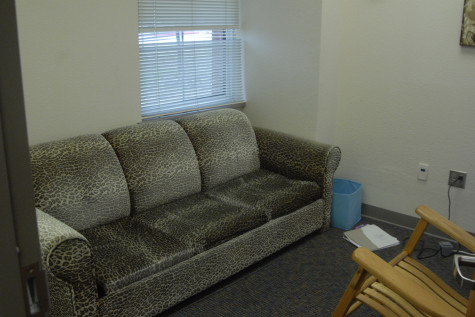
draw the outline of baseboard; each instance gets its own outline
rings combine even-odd
[[[414,229],[416,225],[419,220],[419,217],[406,215],[385,209],[366,204],[362,204],[362,216],[373,219],[385,222],[402,227],[410,229]],[[426,231],[426,234],[430,235],[446,240],[453,240],[444,233],[432,226],[429,226]]]

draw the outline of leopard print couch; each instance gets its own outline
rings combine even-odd
[[[326,231],[330,224],[333,175],[339,163],[341,154],[338,147],[309,141],[269,130],[253,127],[244,113],[233,108],[199,113],[174,120],[159,120],[116,129],[97,135],[88,135],[31,146],[30,153],[42,258],[48,281],[52,316],[154,316],[176,304],[247,267],[284,247],[317,230]]]

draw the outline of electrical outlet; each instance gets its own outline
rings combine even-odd
[[[456,187],[464,189],[465,187],[466,180],[467,174],[466,172],[456,171],[454,170],[450,170],[448,184],[454,187]],[[461,177],[463,179],[458,179]]]

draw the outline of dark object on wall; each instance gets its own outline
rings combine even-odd
[[[475,0],[465,0],[463,14],[462,25],[461,32],[460,45],[465,46],[475,46]]]

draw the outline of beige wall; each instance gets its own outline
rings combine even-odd
[[[246,113],[254,124],[263,127],[276,129],[314,139],[316,133],[318,82],[318,64],[320,49],[321,1],[309,0],[290,1],[286,0],[242,0],[242,25],[245,54],[245,65],[247,101]]]
[[[430,0],[412,1],[327,0],[319,1],[259,1],[243,0],[243,28],[246,58],[246,82],[248,101],[247,114],[255,124],[338,145],[342,148],[343,158],[336,176],[355,180],[363,184],[363,199],[365,203],[409,215],[414,215],[414,208],[419,204],[428,204],[446,215],[448,207],[447,186],[449,168],[468,172],[466,190],[452,188],[452,219],[467,230],[475,231],[475,197],[473,193],[475,184],[475,75],[475,50],[458,46],[463,1]],[[430,163],[428,180],[424,182],[417,180],[418,162]]]
[[[459,40],[463,1],[429,0],[411,1],[360,1],[336,0],[340,5],[324,3],[334,16],[339,15],[340,29],[322,27],[326,33],[321,38],[336,36],[341,39],[338,50],[326,56],[320,63],[338,64],[338,92],[332,102],[319,104],[319,119],[324,109],[335,109],[334,131],[326,131],[327,136],[334,132],[333,142],[342,147],[343,157],[337,176],[355,180],[363,184],[364,203],[414,216],[414,208],[419,204],[427,204],[447,215],[448,205],[447,186],[449,169],[456,169],[468,172],[466,190],[452,188],[452,219],[464,228],[475,232],[475,75],[475,49],[459,47]],[[427,182],[417,180],[418,162],[431,164]],[[320,78],[329,75],[320,72]]]
[[[118,0],[86,1],[56,0],[17,0],[17,9],[21,59],[29,140],[31,144],[90,133],[99,133],[111,128],[134,123],[140,121],[140,101],[137,32],[137,1]]]
[[[246,112],[254,124],[336,144],[342,147],[343,159],[336,175],[363,183],[363,201],[368,204],[410,215],[418,204],[427,204],[446,214],[448,205],[447,182],[449,168],[468,172],[466,190],[452,189],[452,216],[455,222],[468,230],[475,231],[475,103],[475,75],[475,50],[458,46],[463,1],[431,0],[372,1],[332,0],[317,1],[311,0],[243,0],[243,35],[245,40],[247,105]],[[21,56],[29,137],[31,144],[87,133],[94,133],[140,121],[139,71],[136,34],[137,26],[136,1],[116,0],[74,2],[70,0],[17,0]],[[420,161],[430,164],[428,182],[417,181],[417,168]]]
[[[345,55],[345,53],[342,49],[343,26],[341,22],[341,13],[343,9],[343,1],[323,1],[322,6],[322,19],[320,49],[320,59],[318,62],[319,73],[318,92],[318,113],[316,125],[316,135],[313,137],[318,139],[318,141],[333,144],[335,143],[337,106],[340,94],[340,62]]]

